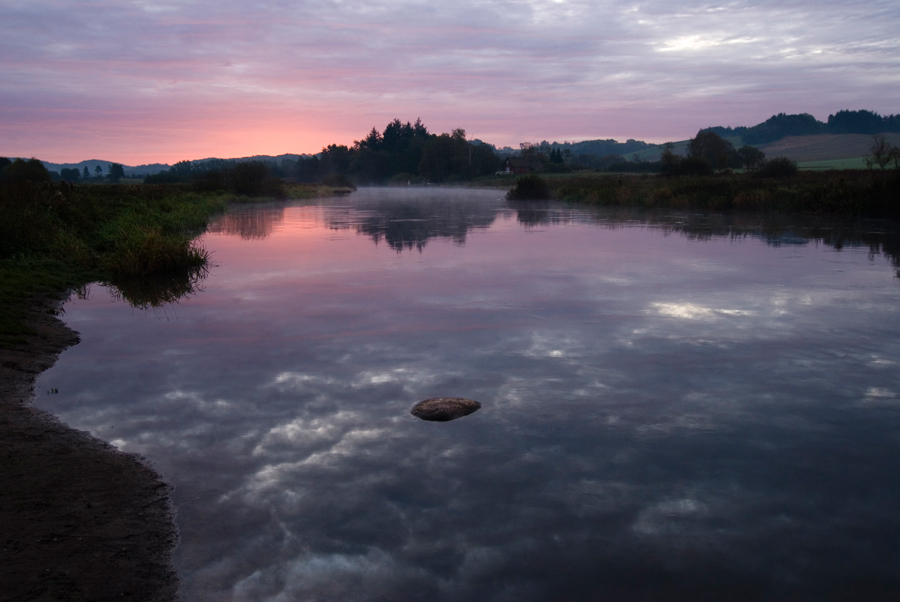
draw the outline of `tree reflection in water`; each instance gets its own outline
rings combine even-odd
[[[139,277],[123,279],[105,283],[114,299],[124,301],[134,308],[142,310],[157,308],[189,298],[202,290],[201,282],[208,276],[210,270],[206,265],[187,270],[149,275]]]
[[[590,214],[591,220],[613,230],[629,226],[641,226],[661,230],[664,234],[679,233],[691,240],[703,241],[718,238],[735,239],[753,237],[761,239],[772,246],[816,244],[820,243],[838,250],[844,247],[868,247],[870,259],[880,254],[888,258],[900,277],[900,223],[879,220],[839,218],[828,216],[748,213],[693,213],[674,211],[659,211],[625,207],[619,208],[603,207]],[[562,225],[585,220],[585,205],[566,206],[545,201],[525,202],[511,201],[509,206],[515,209],[518,222],[527,228],[550,225]]]
[[[482,202],[461,202],[460,198],[436,198],[433,191],[428,191],[430,195],[417,196],[404,194],[402,200],[388,199],[364,199],[351,205],[329,208],[326,218],[328,227],[335,230],[355,229],[357,233],[369,236],[377,244],[382,240],[398,252],[415,248],[421,252],[431,238],[448,238],[458,245],[465,244],[467,233],[474,229],[485,229],[491,226],[496,218],[496,207]]]
[[[271,235],[279,224],[283,223],[285,206],[283,203],[261,205],[257,204],[243,206],[237,205],[231,206],[227,212],[213,221],[206,230],[212,233],[221,233],[238,236],[244,240],[261,240]]]

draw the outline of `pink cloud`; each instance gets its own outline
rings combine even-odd
[[[433,132],[463,127],[470,135],[500,145],[543,139],[634,138],[656,141],[687,138],[706,125],[752,125],[778,112],[811,112],[821,119],[843,107],[898,113],[900,42],[894,31],[900,19],[900,7],[890,2],[811,3],[735,2],[721,8],[693,1],[679,4],[677,11],[660,0],[627,7],[617,2],[535,1],[472,3],[397,2],[213,3],[80,3],[38,2],[0,9],[0,122],[3,128],[0,154],[34,156],[57,162],[97,157],[133,164],[215,156],[316,152],[327,143],[349,143],[393,118],[422,119]]]

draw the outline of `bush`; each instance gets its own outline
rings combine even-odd
[[[245,161],[219,169],[202,172],[193,176],[193,181],[198,191],[222,191],[250,197],[270,197],[283,198],[287,196],[286,189],[282,180],[274,176],[266,163],[259,161]]]
[[[18,253],[26,253],[45,247],[51,238],[55,224],[53,220],[53,211],[54,191],[48,185],[39,185],[27,182],[18,184],[0,183],[0,256],[0,260]]]
[[[321,183],[323,185],[335,188],[348,188],[355,191],[357,188],[355,184],[347,177],[341,174],[333,173],[322,178]]]
[[[51,182],[51,177],[49,172],[39,160],[33,158],[27,161],[21,159],[17,159],[11,163],[2,168],[0,172],[0,181],[12,184],[17,184],[26,182],[45,183]]]
[[[709,162],[702,158],[689,156],[682,159],[676,163],[670,174],[678,176],[704,176],[713,174],[713,169]]]
[[[506,198],[510,200],[546,200],[550,198],[550,191],[547,182],[538,175],[530,174],[517,179],[515,187],[507,193]]]
[[[785,157],[781,156],[769,160],[763,161],[757,173],[760,177],[780,178],[793,176],[797,174],[799,170],[796,162]]]
[[[177,173],[170,170],[146,176],[143,181],[146,184],[162,184],[185,183],[189,183],[191,178],[189,173]]]

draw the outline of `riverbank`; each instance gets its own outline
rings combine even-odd
[[[170,560],[178,538],[169,494],[172,489],[144,458],[122,452],[85,432],[71,429],[52,416],[31,406],[36,376],[54,364],[62,351],[80,340],[60,319],[61,305],[70,293],[95,280],[112,285],[125,301],[140,309],[169,302],[193,291],[208,269],[205,252],[191,241],[211,216],[224,210],[228,201],[249,199],[210,194],[196,194],[179,187],[28,185],[0,190],[4,219],[0,244],[0,545],[0,600],[130,600],[148,602],[177,600],[179,580]],[[293,198],[328,196],[341,192],[327,187],[295,188]]]
[[[86,433],[70,429],[49,414],[30,406],[36,376],[54,364],[61,351],[79,341],[78,336],[50,311],[61,303],[49,297],[32,297],[27,304],[25,322],[32,332],[24,345],[0,349],[0,526],[0,581],[3,585],[1,600],[99,600],[168,601],[177,598],[178,580],[170,559],[177,539],[168,486],[144,459],[121,452]]]
[[[753,173],[726,173],[707,175],[665,177],[660,175],[576,173],[541,175],[540,179],[546,183],[546,198],[603,206],[677,209],[720,212],[729,211],[797,213],[895,219],[900,218],[900,170],[845,170],[821,172],[803,172],[781,177],[763,177]],[[515,187],[519,178],[515,180],[484,180],[482,186]]]

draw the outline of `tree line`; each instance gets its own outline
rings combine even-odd
[[[764,152],[752,145],[744,145],[738,148],[715,132],[708,130],[702,130],[689,142],[686,156],[675,155],[671,144],[665,145],[660,160],[660,172],[667,176],[698,175],[710,175],[718,171],[736,168],[742,168],[766,177],[784,177],[796,174],[798,170],[797,163],[785,157],[777,157],[767,160]]]
[[[807,113],[799,114],[778,113],[764,122],[751,127],[717,127],[706,128],[701,131],[711,131],[723,137],[731,137],[740,136],[743,143],[752,145],[773,142],[788,136],[800,136],[822,134],[862,134],[871,135],[892,132],[900,132],[900,115],[882,116],[876,112],[865,110],[852,111],[842,110],[828,117],[827,122],[818,121],[815,117]]]
[[[93,181],[97,182],[105,180],[116,183],[125,177],[124,165],[116,163],[110,163],[107,168],[107,173],[105,176],[100,165],[96,165],[92,176],[90,171],[86,165],[81,172],[78,168],[63,168],[59,173],[59,179],[72,183]],[[51,176],[56,172],[50,172]]]
[[[232,179],[261,182],[263,169],[271,177],[305,183],[320,182],[327,179],[336,182],[348,180],[360,184],[415,183],[446,183],[469,180],[479,176],[494,173],[500,166],[501,161],[490,145],[467,140],[464,129],[454,129],[451,133],[431,134],[421,120],[403,123],[396,118],[381,131],[373,127],[366,137],[349,146],[334,144],[326,146],[317,155],[303,156],[295,161],[287,159],[279,163],[275,162],[225,160],[183,161],[176,164],[167,171],[145,178],[145,183],[209,182]]]
[[[449,133],[431,134],[419,118],[414,124],[395,119],[380,132],[374,126],[363,140],[355,141],[352,146],[328,145],[316,156],[302,157],[298,160],[295,177],[302,182],[313,182],[332,174],[342,175],[362,184],[407,183],[444,183],[468,180],[495,172],[500,166],[500,158],[495,154],[492,146],[475,141],[467,140],[465,130],[458,128]]]
[[[93,178],[86,165],[82,172],[75,168],[65,168],[58,172],[47,170],[41,161],[34,158],[27,160],[19,158],[13,160],[5,157],[0,157],[0,182],[12,183],[29,182],[57,182],[61,180],[71,183],[86,181],[100,182],[105,181],[116,183],[125,176],[123,165],[116,163],[109,164],[108,173],[104,176],[101,166],[96,165]]]

